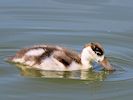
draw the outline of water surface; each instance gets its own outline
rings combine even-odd
[[[28,99],[37,100],[38,98],[41,100],[59,100],[61,99],[65,100],[69,100],[73,99],[78,100],[84,99],[85,100],[124,100],[126,99],[131,100],[133,97],[133,89],[132,85],[133,81],[133,44],[132,46],[133,41],[132,36],[133,38],[133,1],[129,0],[87,0],[89,1],[83,0],[29,0],[1,0],[0,3],[0,99],[5,100],[18,100]],[[69,48],[71,48],[80,52],[82,49],[84,44],[93,41],[97,41],[103,44],[105,50],[106,55],[109,59],[112,65],[118,70],[110,74],[106,72],[98,73],[89,72],[82,74],[88,77],[82,80],[80,76],[82,72],[64,73],[54,73],[52,78],[47,75],[51,74],[51,73],[41,76],[45,72],[40,72],[33,70],[29,70],[25,69],[21,70],[14,65],[8,63],[3,60],[13,54],[21,48],[37,44],[57,44]]]

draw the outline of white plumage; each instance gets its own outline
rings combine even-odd
[[[85,46],[82,51],[81,54],[79,54],[76,52],[63,48],[59,46],[43,45],[33,46],[35,47],[23,49],[18,52],[17,52],[15,56],[9,58],[10,63],[11,62],[18,63],[31,67],[29,68],[36,68],[42,70],[46,70],[63,71],[81,70],[87,70],[93,67],[91,64],[92,61],[97,61],[95,62],[102,64],[105,69],[109,70],[113,70],[112,67],[104,56],[104,51],[102,47],[99,43],[90,43],[86,45]]]

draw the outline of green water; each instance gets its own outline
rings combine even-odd
[[[4,0],[0,2],[0,100],[41,100],[106,100],[131,100],[133,97],[133,56],[133,15],[133,1],[129,0]],[[80,52],[82,49],[84,44],[91,41],[97,41],[103,44],[105,49],[106,55],[109,59],[111,63],[118,70],[112,73],[101,73],[99,74],[90,72],[86,74],[87,78],[83,81],[80,77],[81,72],[65,73],[54,73],[52,78],[46,75],[42,75],[43,72],[23,69],[23,71],[15,66],[4,61],[7,57],[15,54],[15,52],[24,47],[25,47],[37,44],[57,44],[65,47],[74,49]]]

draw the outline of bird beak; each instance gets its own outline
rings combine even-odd
[[[114,71],[113,67],[111,65],[106,57],[104,57],[103,61],[100,62],[100,63],[104,68],[106,70],[110,71]]]

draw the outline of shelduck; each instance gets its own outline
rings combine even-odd
[[[29,48],[25,48],[17,52],[15,56],[9,57],[9,59],[8,59],[10,62],[22,64],[27,66],[30,68],[36,68],[42,70],[59,71],[66,71],[83,70],[88,70],[91,68],[93,68],[92,63],[93,61],[100,64],[104,69],[109,70],[114,70],[113,68],[107,59],[104,55],[104,50],[100,43],[95,42],[91,42],[91,43],[86,44],[83,49],[81,53],[82,54],[80,54],[75,51],[69,50],[65,48],[59,46],[47,45],[37,45]]]

